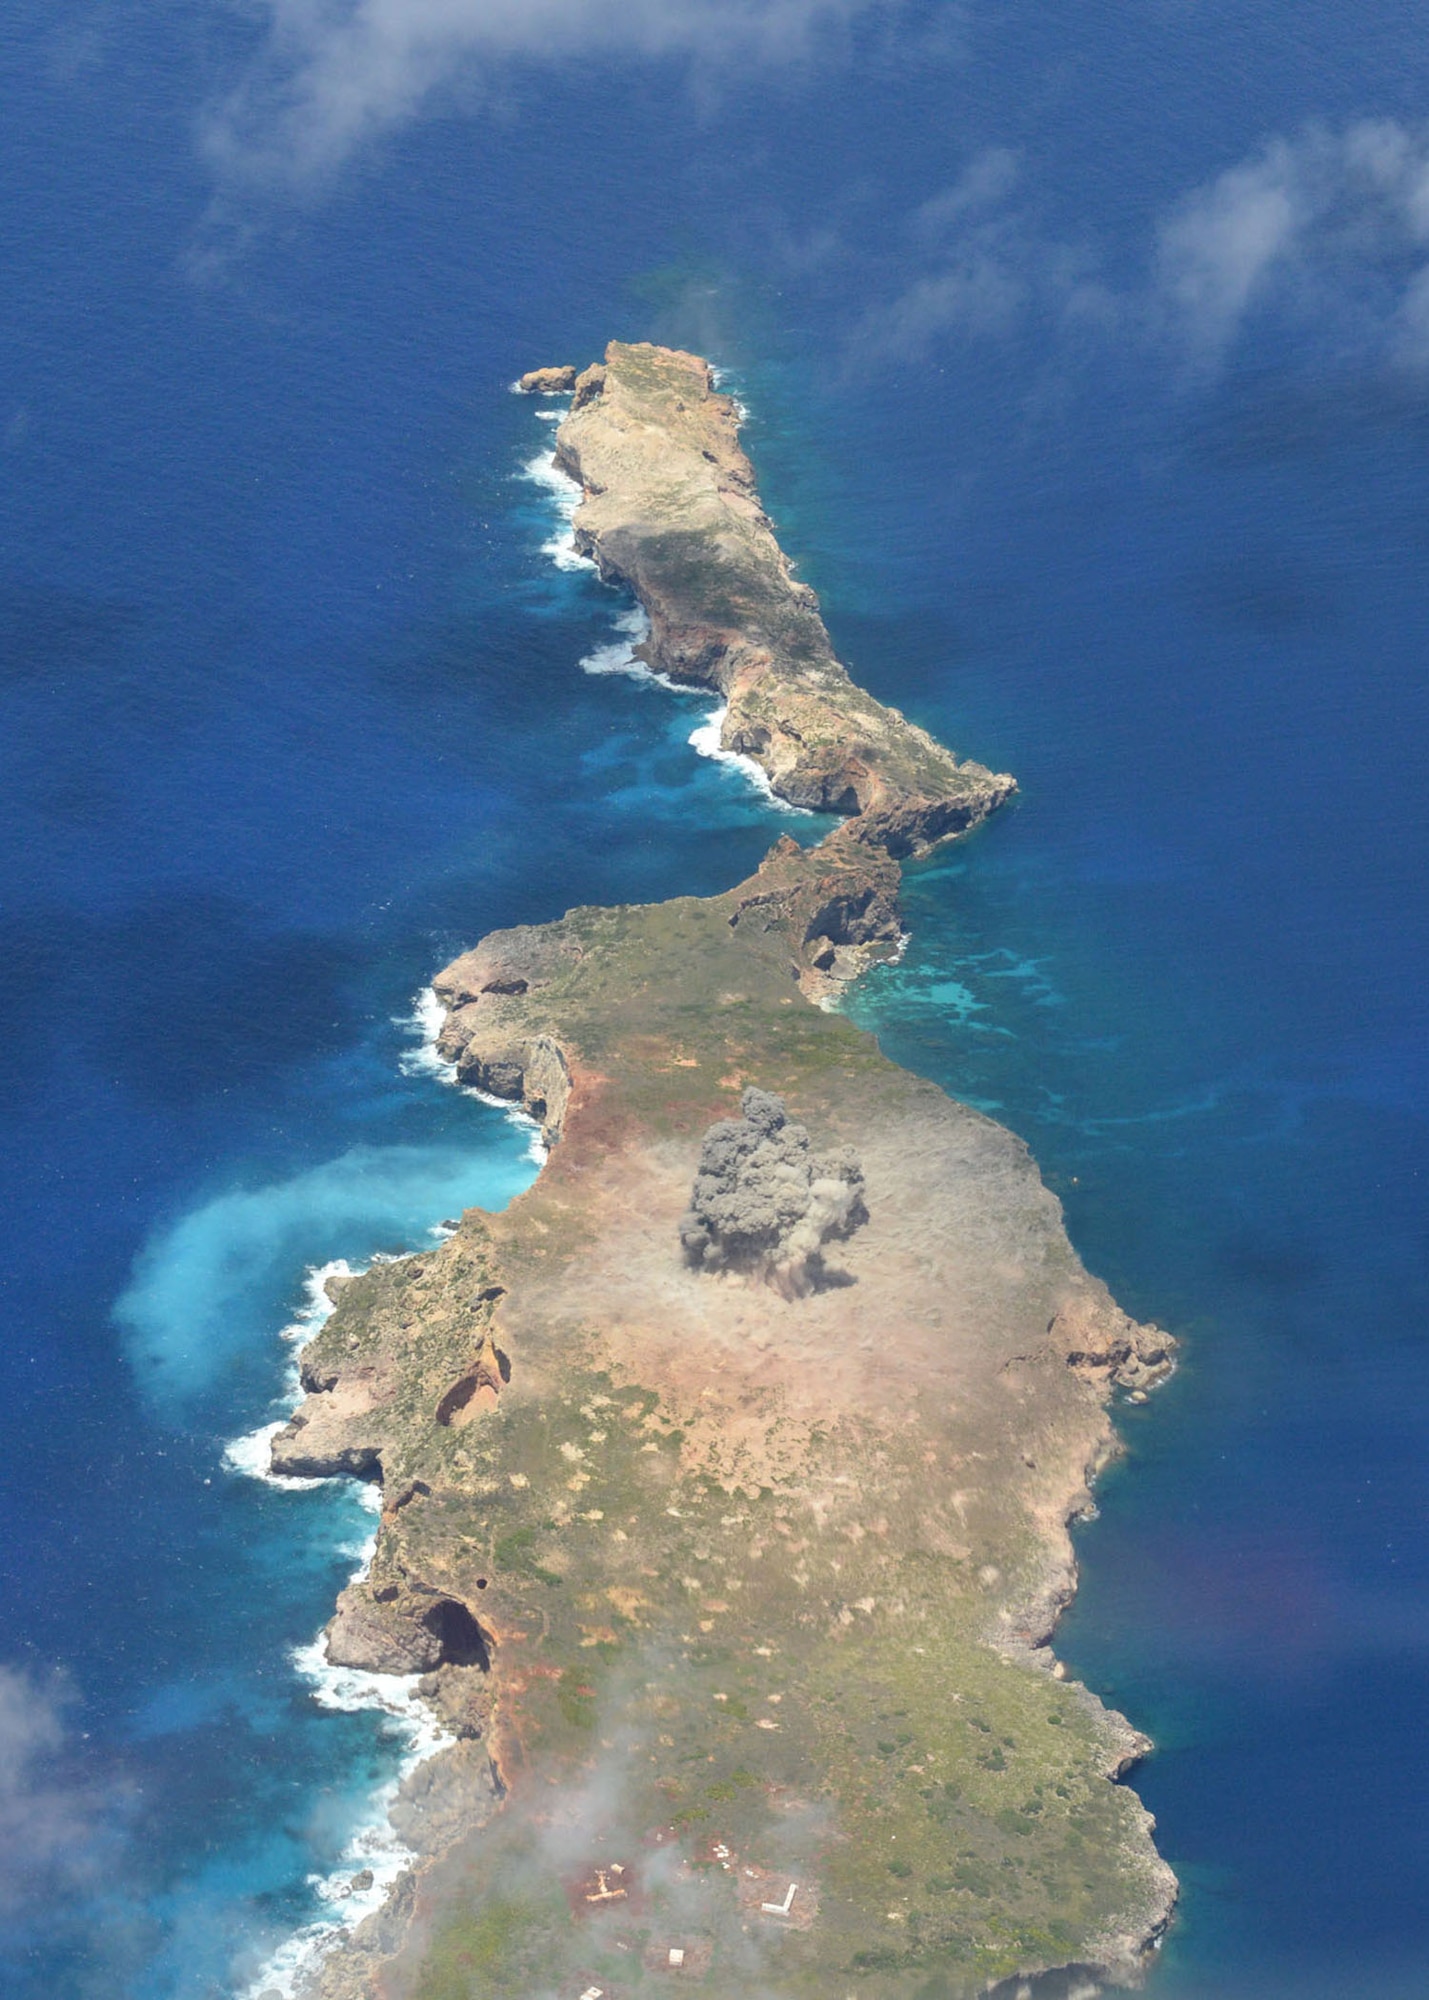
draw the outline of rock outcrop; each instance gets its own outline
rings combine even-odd
[[[603,363],[577,378],[572,409],[557,432],[556,459],[584,488],[574,522],[577,545],[593,557],[605,577],[632,590],[651,620],[643,655],[670,678],[716,688],[725,698],[722,747],[753,758],[767,773],[776,795],[795,805],[854,818],[860,840],[901,858],[917,853],[980,822],[1016,790],[1013,778],[956,758],[923,730],[858,687],[835,656],[812,588],[795,578],[758,498],[753,471],[738,441],[738,406],[715,390],[709,365],[697,356],[657,347],[614,342]]]
[[[458,1599],[422,1584],[362,1581],[345,1588],[327,1635],[328,1658],[336,1665],[389,1674],[429,1673],[444,1665],[490,1668],[490,1640],[469,1608]]]
[[[388,1905],[329,1958],[302,2000],[398,2000],[479,1977],[488,1993],[623,1991],[633,1949],[661,1976],[688,1966],[718,1995],[858,1992],[862,2000],[961,2000],[1062,1967],[1135,1981],[1176,1898],[1140,1801],[1118,1781],[1146,1741],[1058,1668],[1045,1644],[1076,1580],[1068,1528],[1116,1445],[1107,1406],[1169,1372],[1173,1343],[1128,1319],[1075,1256],[1058,1205],[1016,1136],[893,1064],[827,1001],[865,967],[900,950],[899,861],[977,823],[1012,792],[1012,780],[960,761],[854,685],[834,657],[812,592],[793,577],[760,507],[730,403],[695,356],[614,344],[594,369],[535,371],[520,386],[573,397],[557,449],[584,487],[577,536],[650,613],[650,662],[725,695],[724,743],[759,760],[781,797],[845,816],[815,848],[777,840],[753,877],[714,897],[569,912],[557,922],[493,933],[437,975],[441,1052],[464,1082],[530,1110],[554,1146],[533,1187],[497,1217],[470,1210],[446,1243],[334,1287],[334,1312],[301,1357],[305,1400],[274,1444],[279,1470],[352,1473],[380,1485],[384,1509],[370,1572],[343,1592],[327,1641],[335,1663],[417,1675],[456,1744],[406,1782],[392,1818],[424,1856]]]
[[[520,393],[542,395],[560,395],[570,393],[575,387],[578,371],[572,364],[541,367],[524,373],[518,380],[516,387]]]
[[[434,991],[447,1010],[438,1041],[438,1054],[455,1065],[460,1083],[523,1106],[540,1125],[548,1143],[559,1138],[570,1088],[569,1072],[559,1043],[547,1035],[522,1033],[526,1011],[519,1002],[533,989],[548,985],[561,968],[561,951],[542,930],[527,926],[493,935],[437,975]]]

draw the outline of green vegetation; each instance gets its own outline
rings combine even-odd
[[[572,1355],[558,1390],[536,1403],[512,1403],[466,1436],[473,1481],[486,1495],[485,1521],[458,1550],[413,1531],[409,1556],[482,1568],[503,1630],[536,1640],[542,1670],[518,1697],[524,1756],[569,1790],[603,1800],[570,1869],[615,1853],[639,1857],[662,1825],[689,1862],[701,1837],[719,1839],[775,1876],[818,1885],[819,1919],[811,1931],[754,1933],[781,1993],[820,1995],[857,1973],[862,1996],[917,1994],[955,1962],[960,1995],[1022,1966],[1066,1958],[1116,1919],[1124,1896],[1118,1857],[1135,1842],[1136,1801],[1103,1778],[1107,1735],[1100,1711],[1078,1692],[1000,1659],[982,1641],[983,1603],[960,1564],[909,1566],[896,1539],[852,1533],[871,1512],[901,1518],[921,1484],[913,1455],[870,1458],[865,1439],[836,1424],[796,1490],[729,1493],[686,1466],[667,1429],[671,1412]],[[516,1802],[482,1835],[477,1882],[466,1905],[438,1933],[423,1971],[419,2000],[526,2000],[537,1974],[557,1980],[588,1969],[597,1935],[612,1952],[614,1934],[559,1907],[560,1865],[533,1858],[531,1813]],[[629,1934],[641,1951],[661,1926],[736,1943],[748,1918],[725,1872],[664,1869]],[[836,1599],[796,1584],[812,1537],[841,1550]],[[742,1977],[713,1969],[703,1991],[736,1994]],[[501,1885],[519,1876],[541,1905],[509,1900]],[[839,1613],[856,1599],[874,1605],[844,1624]],[[806,1503],[810,1483],[822,1497],[816,1523]],[[649,1975],[618,1967],[623,1989]]]
[[[1127,1738],[1091,1697],[1012,1653],[1058,1574],[1057,1530],[1102,1436],[1101,1393],[1044,1350],[1061,1301],[1089,1284],[1017,1142],[884,1060],[872,1038],[800,990],[841,898],[878,911],[877,945],[892,939],[895,864],[848,832],[805,855],[782,842],[756,880],[717,898],[569,912],[558,925],[488,941],[511,961],[493,988],[477,953],[459,1020],[505,1055],[552,1037],[573,1073],[567,1132],[535,1187],[500,1218],[467,1217],[453,1242],[350,1284],[304,1363],[314,1385],[351,1387],[355,1434],[381,1448],[386,1511],[366,1609],[449,1596],[479,1620],[494,1670],[476,1709],[510,1794],[501,1812],[442,1871],[437,1916],[403,1975],[416,2000],[568,2000],[597,1984],[626,1997],[664,1985],[673,1948],[707,1999],[964,2000],[1007,1975],[1099,1956],[1117,1936],[1142,1937],[1165,1900],[1139,1803],[1106,1779]],[[703,1133],[751,1081],[783,1095],[823,1143],[850,1140],[881,1160],[885,1263],[797,1309],[733,1288],[690,1299],[675,1226]],[[665,593],[781,652],[781,672],[747,691],[744,713],[830,759],[851,751],[894,786],[945,799],[987,782],[851,685],[829,653],[821,622],[737,508],[715,536],[676,517],[637,538]],[[650,351],[620,350],[625,386],[668,401],[681,385]],[[929,1187],[937,1199],[919,1235],[897,1233]],[[759,1359],[786,1335],[798,1356],[781,1374]],[[501,1343],[502,1383],[476,1378]]]

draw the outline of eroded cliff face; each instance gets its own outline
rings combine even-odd
[[[707,1939],[707,1991],[734,1993],[753,1971],[774,1996],[856,1979],[859,1994],[912,1993],[937,1973],[958,1994],[999,1976],[1075,1960],[1130,1976],[1174,1894],[1134,1794],[1110,1781],[1141,1747],[1126,1725],[1053,1675],[1044,1642],[1074,1580],[1066,1526],[1114,1443],[1105,1405],[1167,1372],[1170,1341],[1128,1320],[1079,1264],[1028,1152],[1010,1133],[883,1060],[872,1040],[800,993],[799,868],[818,878],[820,856],[774,855],[781,898],[761,901],[760,876],[719,898],[571,914],[556,925],[498,934],[442,975],[464,1061],[555,1047],[566,1083],[557,1144],[535,1187],[500,1217],[470,1213],[448,1245],[354,1281],[303,1359],[310,1394],[274,1455],[283,1469],[367,1469],[387,1498],[372,1576],[346,1593],[330,1635],[334,1658],[387,1671],[418,1671],[487,1755],[500,1814],[430,1872],[384,1992],[441,1992],[432,1968],[522,1886],[497,1993],[544,1992],[614,1964],[634,1920],[623,1899],[570,1916],[568,1882],[623,1854],[641,1891],[639,1931]],[[777,1093],[822,1149],[856,1146],[869,1220],[829,1251],[820,1288],[791,1299],[757,1278],[691,1269],[679,1234],[706,1131],[753,1085]],[[798,1926],[741,1902],[738,1877],[699,1858],[714,1835],[764,1882],[805,1884]],[[368,1991],[350,1953],[326,1972],[324,1992]]]
[[[714,686],[726,697],[722,747],[751,756],[765,769],[777,794],[793,804],[857,817],[861,836],[898,857],[920,852],[940,839],[975,825],[1016,790],[1012,778],[957,759],[926,733],[858,687],[835,657],[813,590],[795,578],[758,499],[752,467],[738,442],[737,406],[713,389],[709,364],[696,356],[646,345],[610,344],[604,362],[576,379],[572,409],[557,433],[557,460],[583,486],[584,498],[575,518],[576,539],[609,579],[631,588],[651,619],[648,661],[676,679]]]
[[[766,528],[724,404],[693,357],[612,347],[603,374],[580,377],[561,446],[588,481],[582,532],[650,606],[656,651],[782,719],[762,750],[784,780],[846,771],[851,822],[810,851],[781,839],[753,878],[718,897],[568,913],[560,922],[494,933],[438,975],[443,1050],[464,1080],[528,1106],[553,1144],[537,1183],[498,1217],[470,1211],[448,1243],[350,1282],[301,1362],[307,1399],[273,1447],[276,1467],[380,1481],[384,1508],[371,1575],[344,1593],[328,1637],[335,1660],[418,1674],[458,1743],[413,1779],[398,1810],[424,1860],[397,1901],[326,1963],[314,1986],[323,1997],[604,1996],[695,1977],[712,2000],[971,1995],[1008,1976],[1077,1964],[1133,1982],[1176,1893],[1140,1803],[1117,1779],[1146,1746],[1125,1722],[1061,1676],[1046,1643],[1075,1580],[1068,1529],[1115,1444],[1108,1403],[1146,1393],[1173,1365],[1168,1336],[1130,1321],[1077,1261],[1056,1203],[1019,1139],[893,1064],[825,1001],[867,964],[898,949],[898,855],[986,812],[1011,783],[957,762],[850,685]],[[691,1196],[710,1127],[773,1101],[808,1135],[797,1144],[858,1196],[848,1228],[823,1231],[802,1286],[775,1283],[780,1262],[689,1255]],[[663,476],[663,513],[706,550],[688,588],[646,519]]]

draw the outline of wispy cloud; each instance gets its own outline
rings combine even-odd
[[[973,157],[953,183],[924,202],[906,221],[903,266],[916,272],[892,298],[866,311],[853,338],[854,349],[861,359],[916,358],[947,338],[981,338],[1005,334],[1033,309],[1047,309],[1060,316],[1104,312],[1107,296],[1095,281],[1092,261],[1084,250],[1052,239],[1038,226],[1020,155],[1004,147],[989,147]]]
[[[112,1786],[93,1783],[79,1767],[69,1720],[74,1695],[63,1678],[38,1679],[12,1666],[0,1666],[0,1912],[11,1921],[63,1894],[94,1883],[112,1839],[120,1795]]]
[[[992,147],[971,159],[958,179],[905,218],[896,288],[861,315],[850,342],[856,359],[917,358],[946,340],[1002,339],[1035,319],[1081,341],[1089,331],[1148,353],[1169,355],[1200,379],[1219,370],[1257,327],[1272,324],[1315,356],[1351,364],[1429,369],[1429,128],[1369,119],[1338,130],[1312,126],[1295,137],[1275,136],[1147,222],[1141,253],[1117,287],[1104,282],[1099,247],[1090,236],[1074,243],[1039,221],[1040,193],[1018,154]]]
[[[1153,284],[1154,301],[1164,320],[1203,364],[1218,363],[1259,313],[1278,313],[1351,350],[1378,349],[1382,358],[1419,365],[1429,363],[1429,132],[1384,120],[1364,121],[1337,132],[1315,126],[1293,139],[1277,137],[1191,194],[1159,227]]]
[[[415,116],[449,91],[482,92],[512,58],[557,59],[600,53],[689,57],[713,64],[799,61],[860,14],[889,11],[895,0],[257,0],[266,28],[253,70],[208,120],[205,137],[211,158],[229,176],[301,184],[325,177],[369,137]]]

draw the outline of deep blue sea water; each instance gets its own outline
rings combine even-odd
[[[314,1904],[401,1747],[376,1714],[323,1710],[289,1657],[321,1626],[369,1522],[343,1488],[283,1494],[224,1468],[224,1444],[273,1415],[309,1268],[413,1247],[463,1203],[505,1201],[532,1172],[523,1132],[402,1063],[412,996],[462,942],[572,905],[723,888],[754,865],[780,819],[686,742],[703,704],[579,669],[620,608],[586,576],[551,565],[551,499],[521,474],[549,429],[505,384],[527,364],[591,357],[610,334],[684,340],[736,371],[765,496],[858,676],[963,750],[1019,775],[1018,806],[908,879],[909,954],[850,1003],[896,1057],[1002,1117],[1031,1142],[1090,1266],[1185,1343],[1177,1380],[1124,1424],[1130,1451],[1106,1481],[1062,1651],[1160,1745],[1137,1779],[1187,1896],[1154,1990],[1177,2000],[1392,2000],[1429,1991],[1426,1228],[1425,632],[1429,629],[1429,392],[1413,340],[1429,46],[1403,4],[916,7],[870,16],[807,59],[688,69],[676,56],[536,50],[359,148],[323,183],[258,190],[216,169],[204,121],[255,59],[264,10],[108,0],[16,0],[0,27],[0,492],[0,1101],[6,1229],[0,1357],[0,1987],[18,2000],[200,2000],[230,1992]],[[1220,208],[1218,279],[1187,291],[1158,228],[1238,165]],[[1225,316],[1268,185],[1292,237],[1277,293],[1229,331]],[[1369,118],[1402,164],[1368,176],[1343,134]]]

